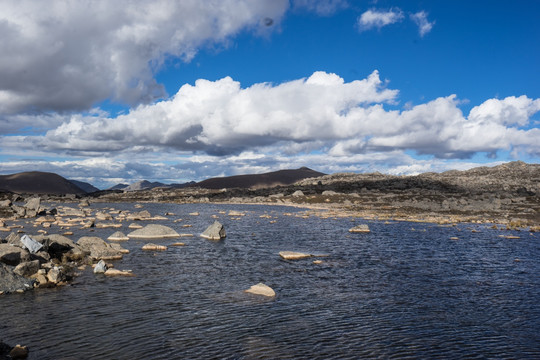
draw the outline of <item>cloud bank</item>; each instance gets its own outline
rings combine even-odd
[[[3,147],[40,149],[47,152],[75,155],[92,155],[168,151],[183,154],[205,154],[213,156],[237,155],[249,151],[295,155],[314,152],[322,152],[331,156],[349,156],[373,152],[408,151],[443,159],[466,159],[478,153],[494,153],[499,150],[518,151],[534,155],[540,154],[539,129],[531,128],[533,117],[540,109],[540,99],[531,99],[524,95],[488,100],[472,108],[468,116],[463,115],[457,95],[442,97],[403,110],[398,108],[398,90],[390,89],[375,71],[364,79],[348,82],[334,73],[315,72],[310,77],[277,84],[260,83],[244,88],[230,77],[214,81],[197,80],[194,85],[186,84],[171,98],[151,105],[140,105],[124,115],[109,117],[98,111],[88,116],[76,115],[64,119],[59,126],[48,131],[44,135],[2,137]]]
[[[214,44],[226,44],[228,39],[243,30],[266,31],[265,19],[272,19],[272,23],[279,22],[290,4],[285,0],[241,0],[183,1],[159,0],[155,1],[135,0],[129,2],[104,0],[90,1],[71,0],[38,2],[29,0],[7,0],[0,2],[0,55],[0,115],[52,111],[56,112],[85,110],[106,99],[128,104],[148,103],[166,96],[164,87],[157,83],[153,75],[168,57],[178,57],[190,62],[200,48]]]

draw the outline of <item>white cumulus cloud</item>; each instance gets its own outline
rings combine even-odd
[[[410,15],[411,20],[413,20],[418,27],[419,33],[422,38],[423,36],[431,31],[435,23],[434,21],[432,22],[428,21],[427,16],[428,14],[424,11],[419,11],[419,12],[411,14]]]
[[[393,9],[386,11],[378,10],[374,9],[370,9],[361,14],[357,21],[358,28],[362,31],[369,30],[375,28],[379,29],[385,26],[401,21],[404,17],[403,12],[399,9]]]

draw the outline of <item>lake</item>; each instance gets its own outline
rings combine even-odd
[[[492,230],[488,225],[459,224],[455,226],[402,222],[369,221],[353,218],[323,219],[313,216],[306,218],[296,217],[303,209],[276,206],[144,204],[153,216],[176,213],[167,220],[150,222],[171,226],[180,233],[193,233],[195,237],[151,241],[165,246],[180,240],[187,245],[160,252],[141,251],[144,240],[130,240],[120,244],[131,251],[123,260],[114,262],[116,268],[134,270],[135,278],[106,278],[87,269],[69,286],[0,296],[0,339],[13,346],[18,343],[29,346],[29,359],[345,359],[372,358],[540,358],[540,235],[526,232]],[[215,214],[227,230],[227,239],[216,242],[197,237],[214,219]],[[275,299],[243,293],[245,289],[261,281],[277,292]],[[84,235],[107,237],[117,230],[129,233],[127,221],[121,229],[74,230],[74,241]],[[289,250],[327,256],[293,261],[282,260],[278,252]],[[92,204],[93,208],[111,208],[138,211],[133,204]],[[350,234],[347,229],[363,223],[370,225],[371,234]],[[246,215],[234,219],[219,211],[240,210]],[[517,239],[501,238],[503,234],[521,236]],[[199,216],[187,215],[198,210]]]

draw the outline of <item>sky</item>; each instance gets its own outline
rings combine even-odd
[[[348,172],[376,172],[400,175],[495,165],[512,160],[540,163],[540,1],[531,0],[412,0],[408,1],[300,0],[194,0],[174,1],[118,0],[52,0],[48,1],[6,0],[0,1],[0,175],[29,171],[48,171],[104,189],[117,184],[143,180],[180,183],[218,176],[259,173],[306,166],[325,173]]]

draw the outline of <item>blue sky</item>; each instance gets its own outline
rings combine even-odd
[[[0,174],[34,170],[50,171],[104,188],[119,182],[129,183],[143,179],[168,183],[201,180],[208,177],[262,172],[305,166],[328,173],[345,171],[402,174],[467,168],[516,160],[538,163],[540,156],[540,28],[537,24],[540,5],[537,1],[381,1],[309,0],[176,2],[166,1],[128,3],[104,1],[54,1],[44,4],[29,1],[2,1],[0,9],[0,93]]]

